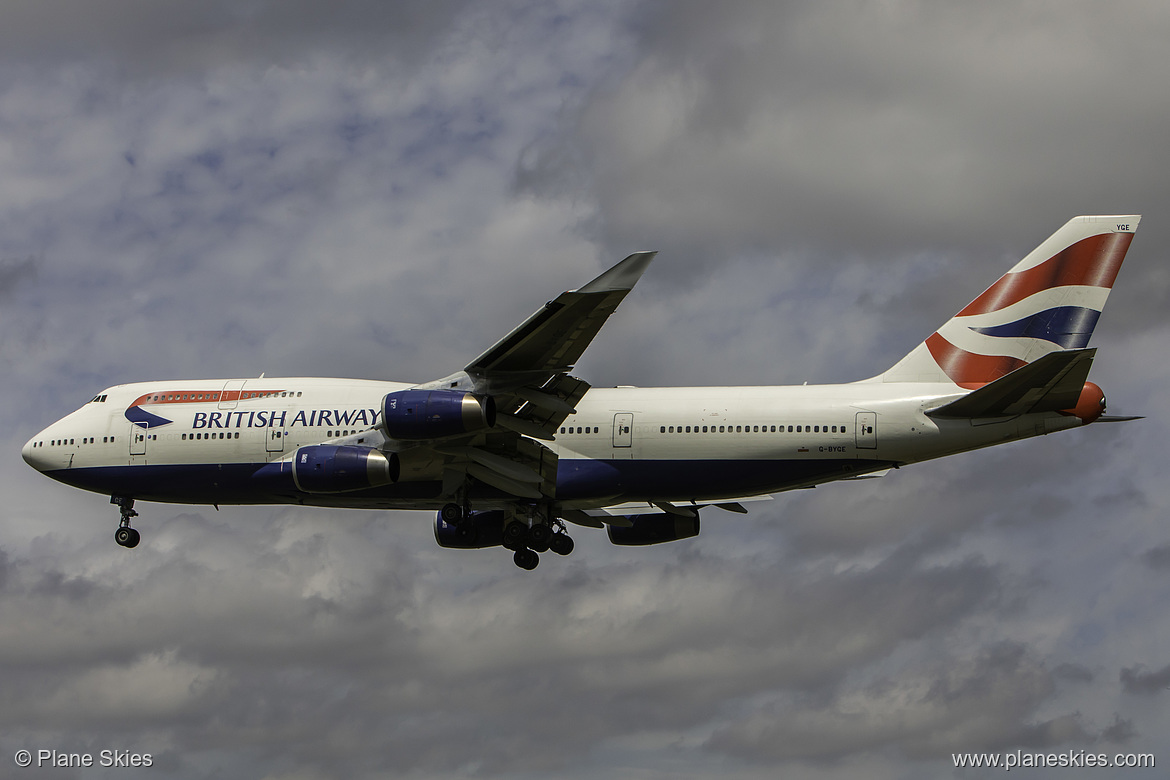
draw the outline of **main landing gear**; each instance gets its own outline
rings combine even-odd
[[[565,527],[561,519],[553,518],[551,522],[541,519],[533,521],[531,517],[528,523],[514,519],[505,526],[503,534],[503,546],[514,551],[514,561],[517,566],[528,571],[535,569],[539,562],[539,554],[551,550],[561,556],[571,554],[575,545],[572,539],[565,531]]]
[[[111,503],[119,506],[121,517],[119,527],[115,533],[115,542],[121,546],[128,548],[135,548],[140,543],[140,533],[130,525],[132,518],[139,515],[133,508],[135,499],[117,496],[111,498]]]

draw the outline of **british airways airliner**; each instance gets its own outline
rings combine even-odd
[[[614,545],[647,545],[695,537],[704,507],[746,513],[744,505],[781,492],[834,481],[872,478],[904,465],[1103,421],[1137,419],[1105,416],[1105,396],[1087,377],[1096,350],[1086,347],[1137,227],[1139,216],[1081,216],[1067,223],[890,369],[867,380],[835,385],[639,388],[596,388],[569,374],[589,343],[650,265],[654,252],[634,253],[586,285],[550,301],[461,371],[423,384],[324,378],[273,378],[147,382],[114,386],[34,436],[21,452],[31,466],[60,482],[110,496],[122,515],[114,539],[125,548],[138,546],[135,501],[215,505],[278,504],[435,511],[434,538],[446,548],[507,547],[519,567],[532,570],[546,550],[565,556],[574,548],[565,523],[605,529]]]

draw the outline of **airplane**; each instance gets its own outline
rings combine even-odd
[[[829,482],[877,477],[909,464],[1091,424],[1141,418],[1106,416],[1104,392],[1086,379],[1096,351],[1087,345],[1141,218],[1136,216],[1076,216],[894,365],[875,377],[842,385],[595,388],[570,374],[581,354],[648,268],[655,252],[634,253],[585,285],[552,299],[460,371],[427,383],[296,377],[143,382],[113,386],[27,441],[21,455],[33,468],[65,484],[110,496],[121,513],[114,540],[127,549],[139,545],[135,501],[212,505],[272,504],[435,511],[434,534],[439,546],[456,549],[507,548],[520,568],[532,571],[545,551],[567,556],[575,547],[566,524],[605,529],[616,545],[649,545],[696,537],[702,510],[712,507],[746,514],[746,504]]]

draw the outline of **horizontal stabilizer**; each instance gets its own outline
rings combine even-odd
[[[927,412],[928,416],[943,418],[981,418],[1013,416],[1023,414],[1067,410],[1076,406],[1085,383],[1096,349],[1091,348],[1052,352],[1004,376],[973,391],[957,400]]]

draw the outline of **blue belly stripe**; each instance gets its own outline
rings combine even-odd
[[[48,476],[81,489],[166,503],[207,504],[265,504],[282,503],[379,508],[405,508],[408,503],[439,500],[441,482],[404,482],[366,490],[326,495],[302,493],[294,485],[287,464],[275,463],[112,466],[68,469],[46,472]],[[612,498],[614,502],[732,497],[780,491],[796,486],[895,464],[853,459],[749,460],[610,460],[562,459],[558,466],[557,500]],[[506,494],[479,484],[470,499],[501,499]]]

